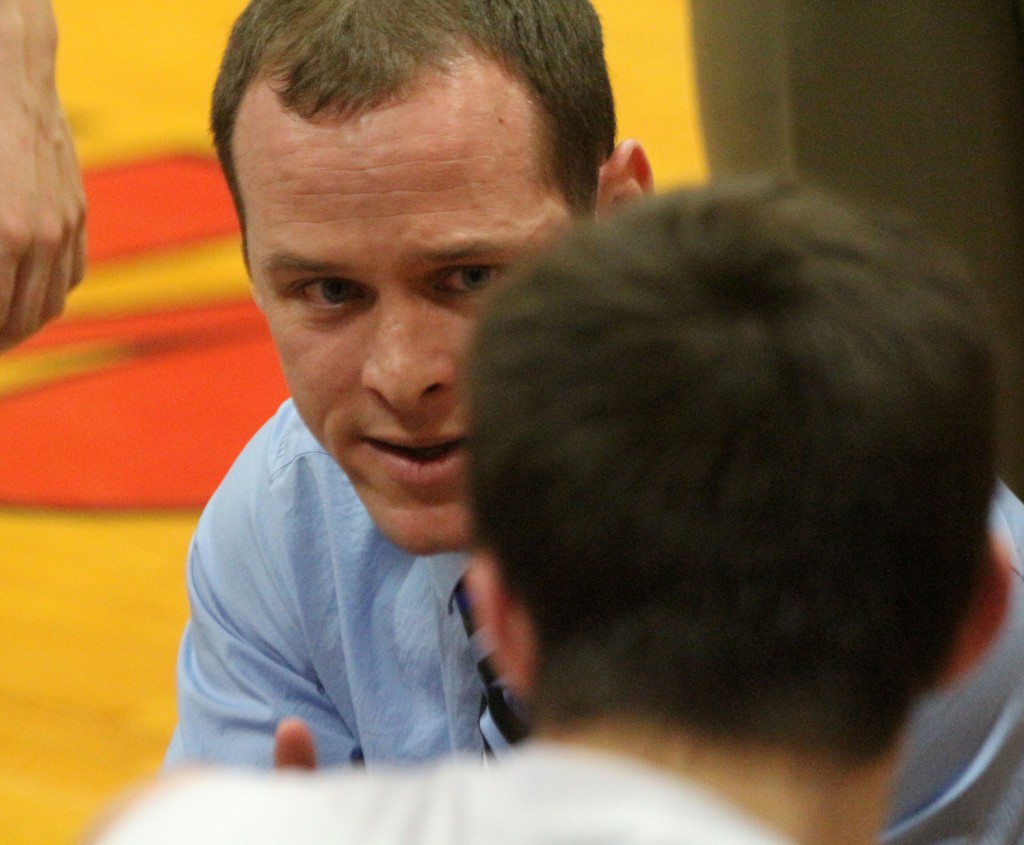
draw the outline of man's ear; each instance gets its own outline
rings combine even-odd
[[[608,159],[600,168],[597,201],[597,212],[599,216],[605,216],[623,203],[640,197],[653,191],[653,179],[651,166],[646,154],[637,140],[628,139],[619,143]]]
[[[939,680],[941,686],[952,685],[983,660],[991,646],[999,634],[1008,612],[1014,572],[1011,553],[1002,541],[990,532],[984,553],[985,560],[973,601],[963,621],[944,669]]]
[[[527,701],[533,686],[536,663],[536,643],[533,625],[523,606],[509,594],[502,579],[499,564],[490,552],[478,550],[471,554],[465,579],[465,583],[476,627],[483,631],[492,649],[490,657],[496,675],[506,683],[514,694]]]

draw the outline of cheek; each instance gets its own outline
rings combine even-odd
[[[288,388],[302,415],[311,428],[320,429],[331,411],[349,404],[359,384],[359,358],[356,352],[331,335],[292,327],[286,330],[271,323],[271,331]]]

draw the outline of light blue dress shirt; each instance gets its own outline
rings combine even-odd
[[[187,561],[191,618],[180,648],[178,671],[179,724],[167,756],[167,766],[198,760],[270,766],[275,726],[284,716],[300,716],[313,727],[320,763],[415,761],[459,751],[483,752],[478,723],[481,688],[463,625],[450,597],[464,565],[459,554],[417,558],[399,550],[378,533],[344,474],[308,431],[289,400],[249,443],[202,514]],[[1024,845],[1024,583],[1015,578],[1011,617],[992,656],[960,686],[925,703],[918,713],[893,802],[893,820],[885,837],[886,845],[981,842]],[[1018,572],[1024,552],[1024,506],[1004,487],[999,488],[992,509],[992,526],[1012,547]]]
[[[889,828],[882,839],[888,845],[933,845],[940,843],[963,845],[1024,844],[1024,578],[1024,506],[1004,485],[998,486],[989,521],[992,529],[1011,549],[1015,571],[1010,610],[1002,634],[987,659],[955,688],[931,697],[920,706],[914,720],[894,798]]]
[[[192,542],[186,573],[191,615],[180,649],[178,668],[179,724],[167,756],[168,766],[192,760],[270,766],[274,727],[291,714],[307,720],[314,733],[320,762],[424,760],[458,749],[483,750],[477,720],[482,691],[460,615],[450,598],[464,565],[459,554],[417,558],[398,549],[378,532],[344,474],[303,425],[290,401],[250,441],[205,509]]]

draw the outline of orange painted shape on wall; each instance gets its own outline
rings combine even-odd
[[[105,348],[119,359],[116,364],[38,386],[0,401],[0,504],[52,508],[142,510],[202,507],[240,449],[287,394],[261,314],[248,303],[233,305],[130,318],[81,323],[64,331],[67,348]]]
[[[229,192],[216,160],[212,158],[190,155],[176,155],[121,164],[87,172],[83,176],[89,206],[88,229],[88,253],[91,263],[143,253],[166,250],[237,233],[238,227]]]
[[[98,317],[61,319],[4,357],[0,365],[0,506],[114,510],[196,509],[206,502],[239,450],[288,395],[264,319],[247,296],[237,302]],[[174,250],[238,234],[229,193],[213,158],[177,155],[122,164],[84,174],[89,210],[89,256],[93,266],[104,261],[115,274],[120,260]]]

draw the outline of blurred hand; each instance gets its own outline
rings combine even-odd
[[[13,345],[62,312],[67,293],[83,278],[85,262],[85,199],[70,131],[55,88],[56,25],[50,3],[39,0],[0,0],[0,155],[0,350]]]

